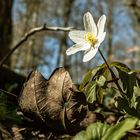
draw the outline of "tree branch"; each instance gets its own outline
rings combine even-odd
[[[16,98],[18,98],[18,96],[14,94],[9,92],[2,89],[0,89],[0,92],[6,93],[8,95],[12,96]]]
[[[45,23],[43,26],[37,27],[32,29],[22,37],[22,39],[9,51],[10,52],[6,54],[4,58],[0,61],[0,67],[5,63],[8,58],[12,55],[14,51],[18,48],[26,41],[27,41],[28,38],[38,32],[47,31],[62,31],[67,32],[73,29],[72,27],[47,27]]]

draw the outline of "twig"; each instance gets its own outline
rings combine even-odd
[[[22,39],[10,50],[0,62],[0,68],[12,54],[15,50],[21,46],[28,38],[38,32],[47,31],[62,31],[67,32],[73,29],[72,27],[47,27],[45,23],[43,26],[37,27],[32,29],[22,37]]]
[[[117,79],[114,79],[106,81],[107,83],[111,83],[115,81],[118,81],[119,79],[120,78],[115,78]]]
[[[14,94],[9,92],[2,89],[0,89],[0,91],[6,93],[6,94],[14,97],[17,98],[17,95]]]

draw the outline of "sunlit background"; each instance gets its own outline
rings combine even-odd
[[[132,68],[140,69],[140,8],[140,0],[14,0],[13,3],[12,21],[13,27],[13,41],[11,47],[13,47],[16,43],[20,41],[22,36],[31,29],[36,27],[41,26],[45,23],[50,26],[73,27],[77,29],[83,29],[83,14],[88,11],[91,12],[96,22],[97,22],[101,15],[104,14],[107,16],[106,30],[107,34],[106,38],[104,42],[100,47],[102,51],[106,58],[109,62],[116,61],[120,61],[126,64]],[[33,69],[38,69],[47,79],[54,69],[58,67],[65,67],[69,70],[71,75],[73,79],[76,83],[80,82],[85,73],[91,68],[95,66],[103,63],[102,59],[98,53],[90,62],[84,63],[82,61],[83,54],[84,53],[80,52],[75,55],[70,56],[66,56],[65,52],[67,48],[73,44],[69,38],[67,32],[44,31],[36,34],[29,39],[19,48],[16,51],[12,56],[11,61],[11,69],[12,69],[19,73],[27,76]]]

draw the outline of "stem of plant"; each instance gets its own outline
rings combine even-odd
[[[105,58],[100,49],[99,48],[99,52],[105,63],[107,67],[110,72],[113,79],[118,79],[114,72],[113,71],[110,67],[108,63]],[[121,95],[121,96],[125,98],[124,93],[119,84],[117,80],[114,80],[114,82],[119,90]]]

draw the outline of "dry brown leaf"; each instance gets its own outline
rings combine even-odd
[[[49,80],[44,79],[44,78],[40,73],[36,71],[32,72],[24,86],[19,99],[19,104],[23,112],[28,116],[34,120],[40,120],[44,123],[50,128],[64,133],[69,133],[73,134],[79,131],[84,128],[85,128],[86,124],[84,123],[80,123],[86,118],[88,109],[86,99],[84,93],[79,92],[75,85],[74,85],[70,76],[68,72],[63,68],[57,68],[50,77]],[[95,121],[96,116],[94,114],[93,121]]]
[[[30,116],[34,120],[39,118],[51,128],[64,132],[68,131],[72,131],[70,129],[74,126],[72,125],[77,125],[79,130],[80,129],[78,125],[83,118],[86,113],[86,106],[85,108],[86,103],[86,99],[83,93],[78,92],[75,86],[74,86],[70,76],[68,72],[63,68],[59,68],[54,71],[49,80],[44,79],[44,78],[40,73],[36,71],[32,72],[28,79],[28,80],[24,85],[19,101],[19,104],[22,110],[26,115]]]

